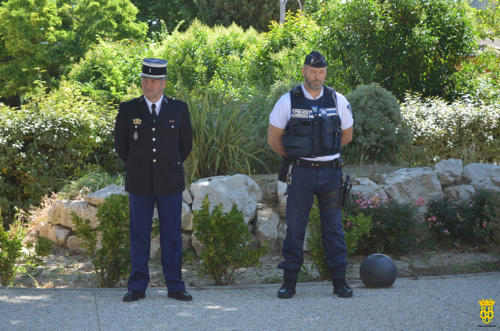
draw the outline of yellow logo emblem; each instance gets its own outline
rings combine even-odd
[[[480,316],[482,320],[485,324],[489,324],[492,320],[494,317],[494,309],[495,301],[491,299],[489,299],[485,300],[484,297],[482,300],[478,301],[478,302],[480,306]]]
[[[135,118],[137,119],[133,119],[133,124],[136,125],[140,125],[142,121],[140,118]]]

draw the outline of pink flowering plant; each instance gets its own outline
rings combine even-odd
[[[446,195],[430,202],[428,206],[428,210],[425,217],[425,223],[435,237],[441,240],[446,239],[457,242],[466,243],[473,245],[482,245],[492,243],[500,244],[500,192],[494,192],[482,190],[477,192],[469,200],[460,200],[454,199]]]
[[[378,196],[374,196],[370,198],[363,196],[360,192],[356,192],[349,201],[344,210],[344,218],[348,219],[361,213],[371,218],[371,227],[370,232],[359,241],[360,244],[358,248],[368,252],[374,252],[400,254],[409,252],[416,247],[416,226],[415,217],[417,208],[425,204],[424,200],[420,199],[413,203],[400,203],[396,201],[388,199],[383,199]]]

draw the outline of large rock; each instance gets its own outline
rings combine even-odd
[[[452,185],[448,186],[443,189],[444,193],[450,197],[451,197],[458,200],[469,200],[475,192],[475,190],[473,186],[465,184],[460,184],[462,185]]]
[[[387,200],[387,195],[383,188],[379,186],[371,180],[367,178],[360,177],[353,179],[353,185],[351,191],[352,194],[356,194],[360,193],[364,199],[371,199],[377,196],[381,200]]]
[[[187,203],[183,202],[182,203],[181,226],[182,230],[187,231],[191,231],[193,228],[193,221],[194,215],[190,207]]]
[[[463,180],[466,184],[470,184],[477,190],[483,189],[495,191],[500,192],[500,166],[489,164],[472,163],[464,167],[463,172]]]
[[[268,251],[275,252],[279,250],[280,246],[278,239],[278,228],[280,220],[278,215],[274,212],[272,208],[264,205],[259,205],[259,208],[257,210],[257,218],[255,226],[255,232],[256,236],[261,244],[267,241],[268,247]]]
[[[306,252],[310,251],[310,250],[307,244],[307,240],[311,235],[310,229],[308,225],[306,228],[306,231],[304,239],[303,247],[303,251]]]
[[[85,250],[82,246],[83,240],[80,238],[74,235],[70,235],[67,239],[66,245],[68,249],[78,252],[85,252]]]
[[[84,219],[88,219],[91,221],[91,225],[94,229],[100,224],[96,216],[97,208],[93,205],[86,201],[80,200],[61,200],[55,202],[49,210],[48,213],[48,221],[53,225],[59,224],[72,229],[74,231],[76,227],[73,221],[71,213],[74,212],[80,217]]]
[[[286,207],[287,195],[286,197],[287,184],[281,181],[277,181],[277,189],[279,212],[280,217],[284,219],[286,216]]]
[[[193,204],[192,203],[192,198],[191,194],[187,188],[182,192],[182,197],[183,201],[189,205]]]
[[[435,165],[435,169],[438,175],[441,185],[444,186],[458,183],[461,180],[463,167],[462,166],[462,160],[458,159],[447,159],[449,160],[444,160],[440,162]]]
[[[232,176],[218,176],[201,179],[191,184],[190,189],[193,199],[192,210],[200,210],[204,199],[208,195],[211,210],[217,205],[222,204],[222,209],[224,213],[229,212],[235,203],[238,209],[243,213],[244,219],[247,224],[255,218],[257,202],[261,200],[261,192],[259,186],[249,176],[239,174]]]
[[[161,256],[161,251],[160,240],[160,236],[158,235],[153,235],[151,236],[150,253],[150,258],[154,259],[162,257]]]
[[[194,215],[192,211],[190,206],[184,201],[182,201],[181,220],[181,226],[182,230],[189,231],[191,231],[193,226],[193,219]],[[158,211],[156,206],[154,207],[153,216],[153,220],[159,220],[159,216]]]
[[[105,199],[111,195],[116,194],[127,194],[124,188],[124,186],[114,185],[116,184],[111,184],[84,197],[84,200],[96,206],[104,202]]]
[[[42,221],[34,224],[32,228],[33,230],[37,231],[39,236],[49,239],[49,233],[54,230],[52,230],[53,225],[46,221]]]
[[[409,168],[401,169],[389,174],[382,175],[382,184],[388,196],[392,199],[401,203],[408,202],[412,203],[423,197],[424,201],[428,201],[443,195],[442,187],[437,175],[437,172],[430,168],[424,167],[426,168]]]
[[[60,246],[66,246],[66,243],[69,236],[71,232],[70,228],[59,225],[55,225],[51,227],[50,226],[48,233],[48,239],[49,239],[56,244]]]
[[[287,227],[286,222],[284,219],[280,219],[280,222],[278,226],[278,237],[277,239],[279,243],[280,247],[282,247],[282,244],[286,234]]]

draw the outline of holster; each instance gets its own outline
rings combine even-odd
[[[290,164],[294,162],[294,160],[295,159],[291,158],[282,157],[280,168],[278,175],[278,180],[286,183],[289,178],[290,174],[289,173],[290,168]]]
[[[348,199],[352,185],[351,179],[348,173],[345,182],[342,183],[342,187],[333,190],[324,194],[318,195],[318,201],[320,210],[327,210],[335,208],[344,208]]]
[[[342,186],[342,198],[341,207],[344,208],[348,200],[352,186],[352,182],[349,174],[347,174],[346,177],[346,179]]]

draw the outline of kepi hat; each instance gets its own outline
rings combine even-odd
[[[142,71],[140,76],[144,78],[157,79],[165,79],[166,73],[167,62],[166,60],[151,58],[145,58],[142,63]]]
[[[326,67],[328,65],[327,64],[324,57],[320,52],[316,51],[313,51],[305,57],[304,65],[307,65],[318,68]]]

